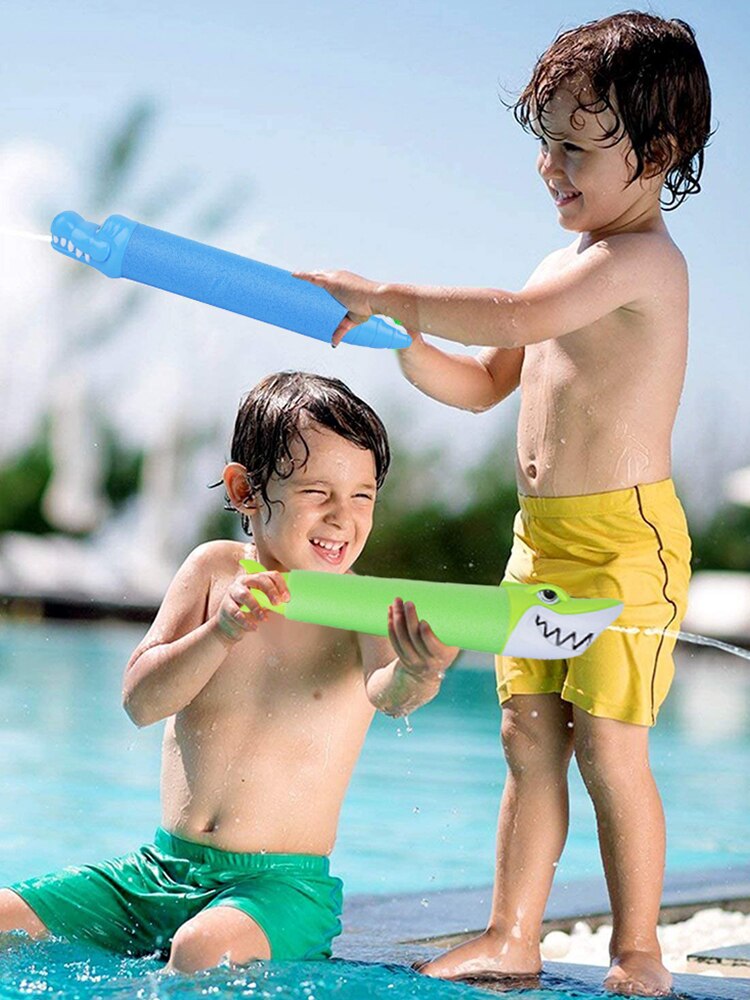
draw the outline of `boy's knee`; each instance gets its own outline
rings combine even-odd
[[[190,973],[204,970],[218,965],[224,957],[221,944],[214,935],[188,922],[178,929],[173,939],[170,951],[168,966],[170,970],[183,973]]]
[[[623,723],[616,723],[612,720],[599,720],[601,725],[576,726],[575,749],[576,761],[582,776],[588,786],[598,781],[614,789],[620,779],[625,783],[631,783],[635,775],[640,771],[649,771],[649,766],[646,739],[642,739],[640,732],[632,739],[618,739],[619,731],[614,727],[628,725]]]
[[[27,903],[11,889],[0,889],[0,931],[23,931],[36,940],[46,938],[49,933],[45,925]]]
[[[557,770],[566,770],[573,751],[573,732],[567,726],[550,723],[537,717],[525,718],[516,713],[504,712],[501,733],[504,752],[510,769],[517,776],[531,772]]]
[[[263,932],[255,922],[240,911],[230,907],[217,907],[193,918],[179,928],[173,939],[167,969],[171,971],[190,973],[212,968],[226,961],[236,964],[244,964],[250,961],[271,958],[270,948]]]
[[[216,944],[211,941],[206,933],[188,923],[181,926],[172,940],[172,946],[169,950],[169,959],[168,968],[176,972],[197,972],[203,969],[209,969],[221,961],[221,955],[216,955]]]

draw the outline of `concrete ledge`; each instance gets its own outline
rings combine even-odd
[[[404,966],[433,957],[446,947],[476,933],[485,926],[491,902],[492,887],[409,893],[390,896],[358,895],[347,898],[344,908],[344,932],[334,945],[334,957],[349,961]],[[750,870],[749,866],[667,875],[663,897],[662,922],[685,919],[698,910],[708,906],[724,906],[750,913]],[[545,918],[545,931],[554,927],[569,928],[578,920],[584,919],[594,926],[609,919],[609,904],[603,877],[558,883],[553,888]],[[750,1000],[750,978],[736,978],[745,974],[738,966],[730,978],[689,975],[675,975],[675,992],[684,1000]],[[604,971],[602,967],[573,965],[568,963],[545,963],[543,973],[536,988],[572,992],[600,992]],[[489,993],[509,993],[509,984],[471,983]]]
[[[346,899],[344,909],[344,933],[340,941],[347,947],[361,941],[378,940],[382,943],[433,942],[442,946],[483,929],[490,909],[492,886],[478,888],[431,891],[388,896],[356,895]],[[667,874],[663,895],[661,917],[667,923],[685,919],[706,906],[720,906],[750,912],[750,864],[731,868]],[[554,883],[545,916],[545,929],[569,929],[578,920],[585,919],[594,927],[609,920],[609,902],[603,877]]]
[[[728,976],[750,977],[750,942],[747,943],[692,953],[687,956],[688,966],[689,971],[696,972],[713,966],[721,969],[723,975]]]

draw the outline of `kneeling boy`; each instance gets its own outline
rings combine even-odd
[[[376,413],[338,380],[302,373],[280,373],[264,379],[242,402],[236,421],[230,461],[222,475],[230,507],[238,512],[253,543],[214,541],[197,547],[178,571],[151,628],[130,659],[124,678],[124,708],[139,727],[167,719],[162,756],[162,823],[153,842],[128,856],[19,883],[0,892],[0,930],[24,930],[38,939],[50,933],[137,955],[169,949],[169,968],[187,972],[210,967],[225,959],[239,963],[254,959],[318,959],[330,956],[332,938],[340,932],[341,881],[329,874],[328,855],[333,847],[341,804],[375,708],[398,716],[432,699],[457,651],[440,643],[412,606],[396,600],[389,613],[389,640],[292,621],[260,609],[250,590],[262,590],[273,604],[289,599],[282,572],[295,568],[346,574],[359,556],[371,531],[375,499],[390,464],[386,432]],[[257,560],[269,571],[248,576],[238,568],[241,557]]]

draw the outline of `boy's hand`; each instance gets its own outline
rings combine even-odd
[[[331,343],[335,348],[350,329],[366,321],[374,313],[369,301],[378,287],[377,283],[350,272],[340,270],[325,272],[294,272],[293,276],[322,287],[347,308],[348,312],[334,332]]]
[[[247,631],[257,631],[259,624],[267,619],[269,612],[261,607],[250,591],[261,590],[273,605],[289,601],[290,597],[285,579],[281,573],[273,571],[263,573],[250,575],[239,573],[228,587],[215,616],[218,636],[226,644],[231,645],[238,642]]]
[[[446,671],[451,665],[459,652],[459,648],[445,645],[436,636],[427,622],[418,618],[415,606],[412,602],[404,602],[401,598],[397,598],[388,609],[388,632],[390,641],[405,670],[416,679],[442,679]]]

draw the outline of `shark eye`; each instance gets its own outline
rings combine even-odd
[[[548,588],[540,590],[537,594],[538,599],[548,605],[556,604],[560,599],[556,591]]]

